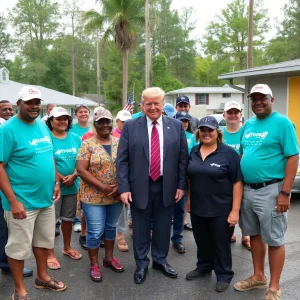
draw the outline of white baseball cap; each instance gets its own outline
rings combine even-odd
[[[40,90],[32,86],[23,86],[19,92],[18,95],[18,100],[27,101],[34,99],[40,99],[42,102],[41,94]]]
[[[242,111],[240,103],[239,103],[235,101],[229,101],[228,103],[227,101],[224,107],[224,110],[225,112],[231,109],[238,109],[236,110]]]
[[[61,107],[54,107],[51,111],[49,115],[49,119],[51,117],[57,118],[61,116],[69,116],[71,117],[67,110],[65,108]]]
[[[122,111],[119,111],[116,117],[116,120],[119,120],[123,122],[128,120],[131,119],[131,115],[129,111],[125,110],[120,110]]]
[[[253,86],[250,93],[247,97],[249,97],[253,94],[256,93],[258,93],[266,95],[271,95],[272,98],[273,96],[272,91],[268,85],[264,84],[257,84]]]

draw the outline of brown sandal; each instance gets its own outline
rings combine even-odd
[[[12,300],[30,300],[30,298],[28,294],[27,294],[23,296],[19,295],[18,293],[14,292],[14,294],[12,296]]]
[[[35,281],[35,287],[38,289],[49,289],[56,292],[63,291],[66,289],[66,285],[62,282],[61,283],[64,285],[61,287],[60,288],[59,283],[61,282],[56,281],[52,276],[49,281],[45,282],[43,282],[39,280],[36,278]]]

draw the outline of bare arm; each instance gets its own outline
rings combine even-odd
[[[17,199],[15,194],[14,193],[10,184],[10,182],[5,169],[5,165],[4,163],[0,163],[0,179],[1,177],[0,184],[0,189],[4,194],[8,200],[10,205],[11,211],[15,219],[22,219],[26,218],[26,211],[23,204]]]
[[[243,185],[242,181],[238,181],[233,184],[233,202],[232,209],[230,213],[227,222],[232,226],[236,225],[239,221],[239,213],[242,199],[243,191]]]

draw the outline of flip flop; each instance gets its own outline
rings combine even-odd
[[[63,249],[62,252],[65,256],[66,255],[75,260],[78,260],[82,258],[82,254],[75,250],[71,250],[70,252],[65,252]]]
[[[47,259],[47,267],[52,270],[57,270],[61,268],[61,266],[56,258],[56,257],[52,258]]]
[[[59,286],[59,282],[57,281],[52,277],[51,277],[49,281],[45,282],[43,282],[39,280],[36,278],[35,283],[35,287],[38,289],[49,289],[56,292],[64,291],[66,289],[66,285],[62,282],[60,282],[64,285],[61,287]]]

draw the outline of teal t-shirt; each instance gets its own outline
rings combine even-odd
[[[38,119],[32,124],[25,123],[15,116],[1,126],[0,143],[0,161],[6,164],[5,169],[9,179],[12,188],[17,198],[24,206],[26,210],[34,210],[48,207],[53,204],[53,193],[55,182],[55,171],[53,147],[51,139],[51,135],[46,125]],[[2,203],[4,210],[10,211],[10,205],[5,195],[1,192]]]
[[[142,111],[139,112],[134,114],[133,114],[131,118],[134,119],[135,119],[144,115]]]
[[[52,136],[52,140],[54,149],[54,156],[56,163],[57,171],[64,176],[70,175],[74,173],[75,166],[76,164],[76,160],[77,154],[81,144],[81,140],[78,135],[67,131],[67,136],[62,139]],[[74,183],[71,187],[67,187],[62,184],[60,185],[61,189],[61,195],[66,195],[77,194],[79,187],[79,178],[77,178]]]
[[[86,127],[80,127],[77,122],[76,124],[73,124],[72,127],[69,132],[77,134],[80,138],[81,140],[83,136],[83,135],[88,132],[90,131],[90,126]]]
[[[188,153],[190,153],[192,148],[199,143],[196,142],[196,140],[195,135],[187,131],[185,131],[185,133],[187,141],[188,149]]]
[[[241,168],[244,178],[245,183],[256,183],[265,182],[274,179],[283,179],[285,176],[285,170],[287,158],[299,153],[298,142],[294,125],[287,117],[277,112],[274,112],[266,118],[261,120],[254,117],[247,121],[242,128],[241,139],[241,146],[240,151],[242,155],[241,162]]]
[[[223,128],[222,128],[224,143],[231,147],[239,154],[240,154],[240,143],[241,137],[242,127],[236,132],[235,133],[231,133],[227,131],[225,127]]]

